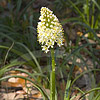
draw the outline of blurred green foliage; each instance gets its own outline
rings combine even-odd
[[[66,88],[68,96],[67,99],[65,94],[65,100],[70,100],[69,99],[71,95],[71,90],[73,90],[73,86],[72,86],[75,76],[73,72],[74,72],[75,66],[78,66],[78,69],[86,67],[88,72],[91,68],[86,61],[91,60],[92,68],[95,69],[100,65],[100,47],[98,50],[97,48],[100,44],[100,36],[98,36],[98,35],[100,31],[100,0],[48,0],[44,1],[40,0],[0,0],[0,64],[1,70],[0,68],[1,73],[0,76],[2,77],[5,72],[9,70],[6,69],[19,65],[23,65],[24,64],[28,66],[28,67],[32,67],[33,72],[37,74],[39,74],[35,76],[38,82],[39,82],[47,88],[50,88],[48,79],[50,78],[51,64],[51,59],[50,54],[43,54],[43,53],[37,40],[37,24],[39,20],[40,10],[41,7],[44,6],[48,7],[54,11],[54,12],[57,16],[62,24],[64,29],[65,39],[65,45],[60,49],[57,47],[55,47],[56,71],[57,88],[59,97],[62,100],[64,99],[65,84],[67,83]],[[88,73],[90,73],[90,78],[91,83],[90,85],[91,89],[94,88],[98,87],[100,83],[96,83],[96,73],[98,73],[94,70]],[[91,94],[89,98],[95,97],[97,93],[99,94],[97,90]],[[77,59],[81,59],[81,63],[77,63]],[[81,32],[82,36],[77,35],[77,32]],[[47,2],[42,4],[41,2]],[[44,74],[45,78],[42,76]],[[94,78],[94,80],[92,76],[93,74]],[[85,36],[88,34],[88,37]],[[76,79],[78,80],[77,76]]]

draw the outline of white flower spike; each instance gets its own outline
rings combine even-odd
[[[60,48],[62,44],[63,46],[63,40],[64,42],[63,35],[64,35],[62,26],[59,22],[58,18],[54,15],[52,11],[45,7],[42,7],[40,13],[41,11],[41,15],[39,19],[40,21],[39,23],[38,21],[37,31],[38,35],[38,39],[39,43],[43,46],[41,46],[43,51],[45,51],[47,53],[51,47],[52,48],[53,48],[55,43],[57,43],[57,44]]]

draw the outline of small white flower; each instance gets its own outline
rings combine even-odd
[[[50,25],[51,29],[53,26],[54,25]]]
[[[48,48],[49,47],[43,46],[42,45],[42,50],[46,52],[47,53],[49,51]]]
[[[50,17],[50,15],[47,15],[47,17]]]
[[[46,23],[46,26],[48,26],[48,23]]]
[[[50,19],[48,19],[48,22],[50,22]]]

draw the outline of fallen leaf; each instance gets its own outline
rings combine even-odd
[[[16,78],[12,78],[8,79],[8,82],[16,83],[17,82]]]
[[[22,94],[20,94],[16,96],[13,100],[23,100],[24,99],[24,95]]]
[[[88,39],[89,43],[96,43],[94,40]]]
[[[77,33],[78,36],[82,36],[84,34],[81,32],[77,32]]]
[[[84,37],[88,37],[88,34],[85,34]]]
[[[36,93],[38,94],[33,94],[32,97],[41,98],[42,96],[40,92]]]
[[[76,61],[77,63],[81,63],[81,59],[77,58]]]
[[[100,50],[100,45],[98,45],[97,44],[96,49]]]
[[[100,39],[100,34],[98,34],[97,35]]]
[[[6,93],[8,94],[4,93],[3,94],[3,99],[6,100],[14,100],[14,98],[16,94],[15,92],[11,93]]]
[[[20,90],[15,93],[17,94],[25,94],[27,93],[23,90]]]

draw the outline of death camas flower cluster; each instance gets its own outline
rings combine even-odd
[[[45,51],[47,53],[51,47],[52,48],[53,48],[55,43],[58,43],[56,44],[60,47],[62,44],[63,46],[63,39],[64,41],[63,36],[64,33],[63,32],[62,26],[59,22],[57,17],[54,15],[52,11],[45,7],[42,7],[40,13],[41,11],[41,15],[39,19],[41,21],[39,22],[38,23],[37,29],[38,35],[38,39],[39,43],[43,46],[41,46],[43,51]]]

